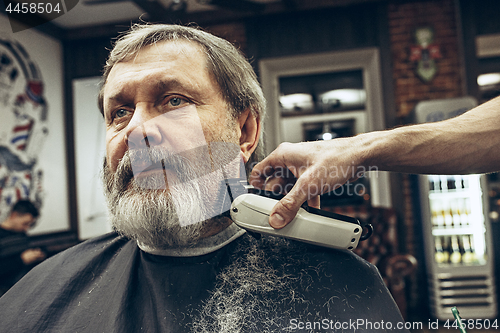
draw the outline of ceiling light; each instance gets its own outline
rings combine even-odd
[[[478,85],[481,86],[492,85],[499,84],[500,82],[500,73],[490,73],[486,74],[482,74],[478,76],[477,81]]]

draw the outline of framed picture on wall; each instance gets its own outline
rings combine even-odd
[[[69,231],[71,227],[69,215],[69,208],[66,153],[65,120],[63,108],[63,86],[62,47],[60,42],[33,29],[11,34],[5,32],[11,31],[9,22],[6,16],[0,14],[0,27],[3,32],[0,36],[0,97],[1,108],[0,137],[0,220],[6,219],[12,206],[20,199],[28,199],[40,207],[40,215],[36,225],[28,234],[35,235]]]

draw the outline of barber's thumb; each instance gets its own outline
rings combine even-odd
[[[272,211],[269,219],[269,223],[272,227],[276,229],[280,229],[284,227],[293,220],[301,206],[302,203],[298,202],[299,201],[294,200],[290,194],[288,194],[277,203],[274,207]]]

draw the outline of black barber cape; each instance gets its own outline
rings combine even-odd
[[[25,265],[21,258],[22,253],[29,248],[29,238],[25,233],[8,230],[0,227],[0,296],[16,283],[31,267],[27,265]]]
[[[84,242],[49,259],[36,267],[0,299],[0,332],[16,333],[51,332],[125,333],[154,332],[384,332],[409,332],[398,328],[404,323],[401,315],[375,267],[349,251],[338,251],[271,237],[263,237],[258,240],[238,229],[229,240],[215,246],[207,254],[194,255],[188,251],[172,252],[171,256],[147,253],[139,248],[136,242],[113,233]],[[187,257],[178,256],[187,253],[191,255]]]

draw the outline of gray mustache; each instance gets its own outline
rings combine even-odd
[[[240,148],[236,143],[220,142],[213,142],[208,145],[198,147],[173,154],[167,148],[160,146],[156,146],[148,148],[130,150],[125,153],[117,169],[117,176],[122,179],[128,184],[134,177],[138,176],[142,173],[152,170],[168,170],[174,173],[177,178],[174,182],[187,182],[206,175],[214,171],[222,168],[239,156]]]

